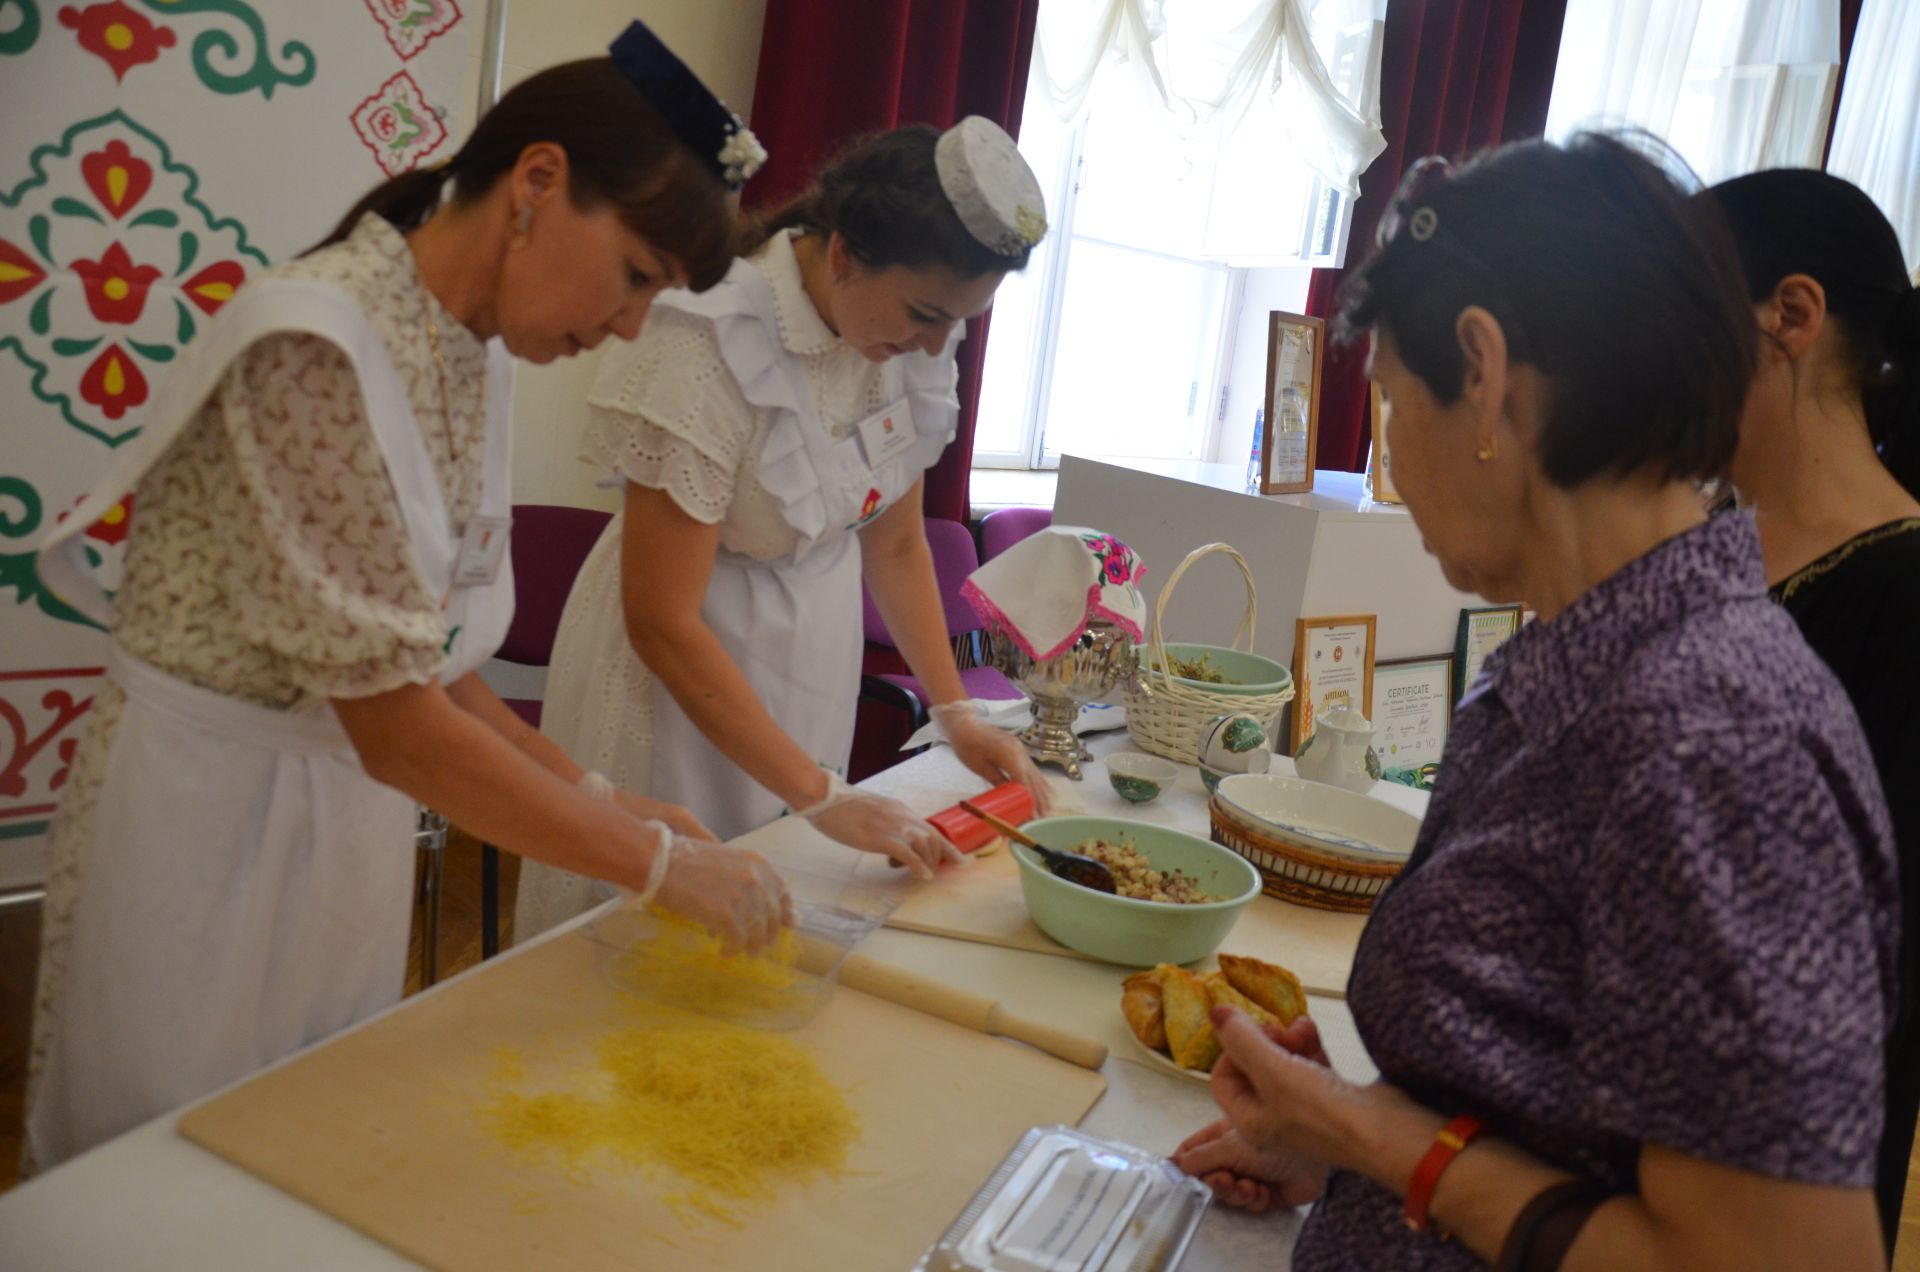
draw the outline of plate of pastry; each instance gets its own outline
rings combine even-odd
[[[1198,973],[1176,965],[1163,964],[1127,977],[1122,984],[1121,1008],[1135,1042],[1159,1065],[1200,1081],[1207,1081],[1221,1050],[1209,1018],[1213,1006],[1231,1006],[1243,1011],[1260,1024],[1287,1024],[1307,1011],[1306,997],[1299,981],[1288,969],[1261,960],[1221,953],[1217,972]]]

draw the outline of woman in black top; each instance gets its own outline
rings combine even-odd
[[[1866,193],[1822,171],[1782,169],[1735,178],[1711,189],[1733,228],[1761,334],[1759,367],[1743,415],[1732,477],[1739,499],[1756,517],[1772,595],[1792,613],[1806,639],[1838,675],[1861,718],[1892,814],[1900,859],[1903,899],[1901,1008],[1887,1056],[1887,1118],[1882,1137],[1877,1194],[1889,1252],[1894,1245],[1920,1102],[1920,498],[1920,294],[1909,281],[1896,232]]]

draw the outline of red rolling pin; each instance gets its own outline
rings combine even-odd
[[[962,853],[971,853],[999,838],[999,831],[955,805],[930,816],[927,820]],[[985,811],[1017,826],[1032,819],[1035,811],[1031,792],[1021,784],[1009,782],[969,800]]]

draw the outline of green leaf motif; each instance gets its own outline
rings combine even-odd
[[[29,233],[36,250],[44,261],[51,263],[53,259],[50,243],[50,219],[43,214],[36,214],[29,220]]]
[[[185,302],[176,297],[175,301],[178,314],[178,323],[176,337],[178,344],[185,345],[191,341],[197,329],[190,310]]]
[[[180,262],[175,272],[176,276],[184,274],[189,270],[197,258],[198,252],[198,237],[190,231],[183,231],[180,240]]]
[[[127,342],[130,348],[154,363],[168,363],[175,357],[175,350],[168,346],[134,341],[129,338]]]
[[[1254,750],[1265,742],[1265,731],[1254,719],[1241,717],[1229,721],[1225,729],[1224,740],[1229,752],[1238,754]]]
[[[160,208],[151,210],[138,216],[130,223],[132,227],[153,226],[164,228],[172,228],[178,224],[178,216],[169,209]]]
[[[72,338],[57,338],[52,341],[53,351],[63,357],[76,357],[86,354],[100,344],[103,337],[95,337],[90,339]]]
[[[6,502],[0,502],[0,537],[19,539],[32,535],[42,519],[42,505],[37,492],[25,479],[0,475],[0,501],[17,501],[22,510],[18,517],[8,516],[9,509]]]
[[[274,66],[265,24],[251,6],[238,0],[142,0],[147,8],[168,15],[211,13],[231,18],[243,26],[251,41],[250,59],[233,33],[224,29],[207,30],[195,38],[192,48],[193,70],[207,88],[221,94],[236,95],[257,90],[270,101],[275,88],[283,84],[297,88],[313,81],[316,63],[311,49],[304,43],[290,40],[280,47],[280,56],[288,64],[286,68]]]
[[[40,29],[40,17],[36,0],[0,0],[0,25],[6,25],[6,17],[10,11],[16,14],[16,19],[9,30],[0,31],[0,55],[17,55],[27,52],[36,43]]]
[[[51,326],[50,310],[53,297],[53,290],[49,288],[41,292],[29,313],[29,328],[36,336],[46,337]]]
[[[62,215],[83,218],[99,224],[104,224],[103,220],[93,208],[78,200],[62,196],[54,199],[51,204],[54,211]]]

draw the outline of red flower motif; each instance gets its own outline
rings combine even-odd
[[[90,190],[102,206],[112,217],[119,219],[140,202],[152,184],[152,170],[149,164],[133,155],[123,140],[115,139],[103,150],[84,156],[81,161],[82,174]]]
[[[31,257],[6,239],[0,239],[0,303],[10,302],[34,290],[46,277],[44,269]]]
[[[58,791],[64,786],[70,775],[73,760],[77,750],[78,738],[67,738],[60,741],[56,749],[56,756],[60,766],[48,782],[48,791]]]
[[[244,280],[246,271],[235,261],[223,261],[209,265],[183,284],[187,298],[208,314],[213,314],[229,299]]]
[[[131,408],[142,404],[148,399],[148,386],[144,376],[129,356],[116,344],[111,344],[94,362],[83,376],[80,385],[80,393],[83,400],[99,407],[109,420],[118,420]]]
[[[131,514],[134,496],[131,492],[110,509],[96,522],[85,531],[85,537],[108,546],[118,546],[126,537],[131,525]]]
[[[64,7],[57,14],[61,24],[75,31],[80,46],[108,63],[118,82],[135,66],[157,60],[161,49],[173,46],[177,38],[170,29],[159,27],[120,0],[90,5],[83,9]]]
[[[135,264],[122,246],[115,241],[98,261],[77,258],[70,266],[72,272],[82,279],[88,304],[95,318],[103,322],[131,324],[139,319],[152,282],[163,273],[157,267]]]

